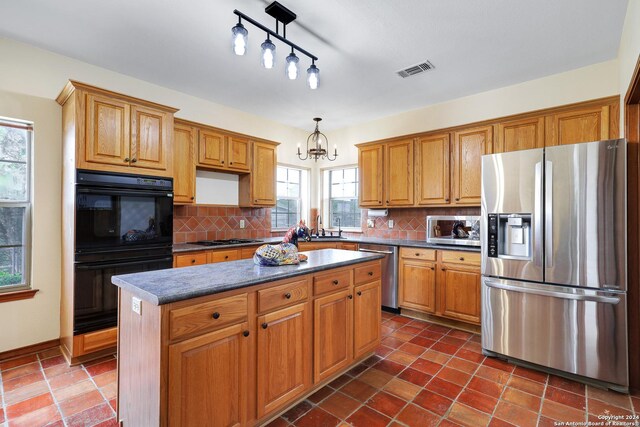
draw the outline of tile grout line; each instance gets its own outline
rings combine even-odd
[[[96,388],[97,390],[100,394],[103,399],[103,402],[86,409],[85,410],[91,409],[101,405],[101,404],[106,402],[112,413],[114,418],[117,417],[117,414],[113,407],[111,406],[110,402],[105,396],[100,387],[98,387],[94,380],[93,376],[87,371],[86,366],[82,363],[82,368],[86,373],[88,375],[89,379]],[[104,363],[109,361],[105,361],[101,362],[95,364]],[[80,411],[83,412],[85,411]],[[102,420],[105,421],[107,420]]]
[[[0,370],[0,403],[2,406],[1,408],[3,412],[4,420],[1,426],[8,426],[8,417],[6,411],[6,405],[4,387],[4,383],[3,379],[2,370]]]
[[[51,396],[54,401],[56,408],[59,414],[64,426],[67,427],[68,425],[66,419],[58,401],[54,394],[50,384],[49,379],[45,372],[40,355],[36,353],[36,356],[43,376],[48,389]]]

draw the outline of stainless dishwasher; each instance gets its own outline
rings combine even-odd
[[[385,256],[382,260],[381,294],[382,306],[390,309],[398,310],[398,290],[397,281],[398,259],[398,247],[394,246],[377,244],[359,243],[359,251],[384,254]]]

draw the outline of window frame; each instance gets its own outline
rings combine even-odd
[[[355,169],[356,173],[356,179],[355,184],[356,192],[355,199],[359,202],[360,180],[359,168],[358,164],[349,164],[321,169],[321,183],[322,205],[322,213],[324,218],[323,223],[327,224],[326,230],[334,231],[338,230],[337,224],[333,224],[333,219],[331,215],[331,199],[352,199],[349,197],[341,197],[331,198],[331,172],[338,170]],[[358,203],[357,207],[360,211],[360,226],[354,227],[346,227],[341,225],[341,230],[348,232],[354,232],[358,233],[362,232],[362,220],[363,210]]]
[[[311,173],[310,169],[294,165],[282,163],[278,163],[276,166],[276,207],[271,208],[271,231],[274,232],[287,231],[292,226],[282,227],[275,227],[275,214],[274,210],[277,209],[277,204],[279,199],[294,200],[298,200],[299,205],[300,217],[308,223],[310,196],[310,183]],[[285,168],[300,171],[300,177],[299,184],[300,192],[299,197],[296,198],[287,196],[279,197],[277,193],[277,168]]]
[[[23,283],[15,285],[0,286],[0,302],[9,301],[32,297],[38,290],[32,290],[31,276],[32,252],[32,227],[33,193],[33,155],[34,127],[32,122],[4,117],[0,117],[0,126],[22,129],[27,131],[26,154],[26,200],[16,201],[8,200],[0,198],[0,207],[25,208],[23,219],[22,254],[23,270],[22,275]],[[5,245],[0,247],[1,248],[19,247],[17,245]],[[22,163],[20,162],[10,162],[13,163]]]

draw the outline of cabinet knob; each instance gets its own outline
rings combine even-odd
[[[225,259],[228,259],[229,256],[227,255],[225,255]]]
[[[193,264],[197,261],[194,259],[192,259],[191,262]]]
[[[267,329],[268,328],[268,324],[265,322],[266,323],[262,323],[261,326],[263,329]]]
[[[339,281],[337,280],[333,280],[333,285],[338,285],[339,283]]]
[[[194,200],[196,198],[192,196],[191,198],[190,196],[190,200]]]
[[[127,163],[131,162],[130,161],[130,158],[126,157],[125,159],[124,157],[124,162]]]
[[[415,256],[420,256],[420,254],[421,253],[417,252],[416,251]]]
[[[388,199],[386,202],[388,205],[390,203]]]
[[[447,270],[445,268],[441,268],[441,272],[442,270],[443,272]]]
[[[221,164],[224,164],[224,160],[223,161],[222,159]]]
[[[362,294],[361,290],[360,292],[359,290],[357,293],[358,296],[361,296]]]
[[[378,203],[381,204],[382,202],[383,201],[379,200]]]
[[[215,312],[212,314],[212,318],[214,319],[218,319],[220,317],[220,313],[219,312]]]
[[[459,201],[460,199],[459,198],[455,198],[455,201]]]
[[[353,299],[353,295],[348,295],[349,300],[350,299]]]
[[[228,163],[231,165],[234,163],[232,162]]]
[[[371,271],[369,272],[368,273],[369,276],[373,276],[373,272]]]
[[[137,159],[136,158],[132,158],[131,161],[132,163],[136,163],[137,161]]]
[[[291,293],[287,293],[284,295],[286,299],[290,299],[291,297]]]
[[[447,198],[446,197],[445,202],[449,202],[450,200],[451,199]]]
[[[463,257],[459,257],[460,262],[461,261],[464,261],[466,259]]]
[[[431,270],[435,270],[435,267],[430,267]]]
[[[244,332],[243,330],[243,335],[244,337],[248,337],[250,335],[250,331],[249,330],[245,330]]]

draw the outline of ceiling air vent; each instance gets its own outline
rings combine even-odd
[[[429,61],[425,61],[415,65],[396,72],[400,77],[405,78],[419,74],[424,72],[429,71],[435,68],[433,64]]]

